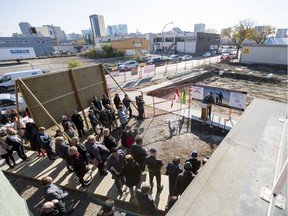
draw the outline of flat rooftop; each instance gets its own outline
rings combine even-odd
[[[281,170],[287,158],[287,126],[287,118],[287,104],[280,103],[263,99],[255,98],[233,128],[228,134],[203,168],[172,208],[167,214],[168,216],[181,215],[189,216],[218,215],[267,215],[270,204],[261,198],[261,192],[263,189],[272,190],[275,174],[280,170],[276,167],[278,159]],[[273,207],[273,215],[287,215],[287,178],[286,182],[279,195],[284,199],[284,209]],[[283,149],[279,151],[282,139]],[[281,156],[279,161],[278,155]]]

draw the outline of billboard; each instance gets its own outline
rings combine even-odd
[[[229,107],[237,109],[244,110],[246,105],[247,97],[247,92],[238,91],[227,89],[213,87],[198,85],[193,85],[192,88],[192,99],[198,100],[202,101],[204,98],[208,93],[212,93],[213,99],[214,97],[215,104],[220,106]]]

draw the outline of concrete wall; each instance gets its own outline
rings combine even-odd
[[[275,46],[260,45],[258,46],[244,46],[242,50],[242,53],[240,58],[240,62],[242,63],[253,64],[257,63],[264,64],[274,64],[287,65],[287,45]]]
[[[12,215],[30,216],[28,207],[24,199],[22,199],[12,186],[4,175],[2,171],[0,170],[0,197],[0,202],[1,216],[14,216]]]

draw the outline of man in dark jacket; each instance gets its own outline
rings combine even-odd
[[[111,105],[110,99],[105,95],[107,94],[103,94],[102,102],[102,106],[105,107],[107,105]]]
[[[142,138],[138,137],[139,138],[136,138],[135,142],[131,147],[131,152],[130,152],[133,157],[137,163],[138,163],[141,170],[143,172],[145,171],[146,163],[146,157],[148,156],[146,150],[142,148]]]
[[[139,120],[143,120],[144,118],[144,107],[145,103],[141,95],[140,96],[136,98],[136,101],[138,113],[138,118]]]
[[[154,201],[152,196],[149,193],[150,190],[151,192],[151,188],[149,184],[145,183],[144,182],[141,186],[141,189],[137,189],[136,191],[136,195],[139,205],[139,210],[141,215],[147,215],[151,216],[156,215],[156,213],[157,209]]]
[[[72,116],[71,119],[72,121],[75,125],[77,129],[79,137],[82,137],[82,135],[85,135],[84,124],[83,125],[83,120],[80,114],[79,115],[77,111],[74,111]]]
[[[215,101],[212,95],[212,92],[211,92],[207,94],[208,95],[204,97],[203,102],[203,103],[208,104],[208,115],[210,119],[211,117],[212,104],[215,104]]]
[[[169,177],[169,195],[172,196],[175,184],[178,174],[182,173],[183,171],[180,165],[180,159],[177,155],[173,160],[172,162],[170,161],[167,166],[166,169],[166,173]]]
[[[196,175],[201,165],[201,162],[198,158],[197,160],[198,154],[196,150],[193,150],[191,154],[191,157],[190,158],[186,160],[186,162],[189,161],[191,163],[192,167],[191,172],[192,170],[192,173]]]
[[[190,162],[186,162],[184,165],[184,169],[185,171],[177,176],[177,178],[175,184],[174,192],[173,192],[175,196],[178,196],[182,194],[194,178],[196,176],[192,173],[191,168],[192,170],[192,166]]]
[[[130,98],[129,98],[127,94],[125,94],[124,99],[122,101],[123,103],[127,110],[128,108],[129,112],[129,117],[131,120],[132,116],[132,110],[130,104],[132,102]]]
[[[117,187],[118,191],[121,195],[123,194],[122,187],[120,181],[124,180],[123,179],[123,177],[120,177],[119,173],[120,174],[126,162],[125,161],[125,153],[121,150],[119,149],[118,151],[116,148],[112,148],[111,150],[111,154],[107,159],[106,163],[107,169],[112,175],[112,179],[116,180],[115,181],[115,186]]]
[[[118,94],[115,94],[115,96],[113,100],[116,108],[118,110],[119,105],[121,101],[121,100]]]
[[[96,97],[98,96],[94,96],[93,99],[93,101],[92,101],[96,109],[97,108],[100,112],[102,110],[102,106],[101,101]]]
[[[153,186],[153,181],[154,177],[156,177],[157,187],[157,193],[159,193],[162,191],[163,187],[163,185],[161,185],[161,167],[164,165],[161,159],[157,158],[156,159],[157,149],[154,147],[150,149],[150,155],[146,157],[146,164],[148,168],[149,172],[149,177],[151,189],[151,193],[152,192]]]

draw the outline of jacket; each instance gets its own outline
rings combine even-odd
[[[111,154],[107,159],[106,163],[107,169],[110,173],[111,171],[112,177],[113,177],[121,172],[126,162],[125,161],[125,156],[126,156],[124,152],[122,150],[118,150],[119,154],[119,159],[118,159]],[[111,169],[111,167],[115,167],[113,168],[117,171],[115,173],[115,171]]]
[[[147,152],[142,147],[137,144],[133,144],[131,147],[131,154],[135,160],[135,161],[139,163],[144,163],[145,161],[146,156],[147,158]]]
[[[117,147],[117,145],[115,141],[115,139],[110,133],[109,136],[104,136],[103,144],[104,144],[109,151],[112,151],[110,150],[114,147]]]
[[[141,180],[140,178],[142,173],[139,166],[136,162],[131,162],[133,163],[126,164],[122,170],[120,174],[120,176],[125,176],[126,181],[126,185],[129,187],[131,187],[135,186],[139,184]]]
[[[151,216],[156,214],[157,209],[152,196],[148,194],[143,194],[140,189],[137,189],[136,191],[136,195],[139,205],[139,209],[141,214],[147,215]]]
[[[156,173],[160,173],[161,169],[162,166],[164,165],[161,159],[156,158],[154,155],[151,155],[146,157],[146,164],[148,168],[149,172]]]
[[[62,200],[63,199],[67,196],[68,196],[68,192],[63,190],[61,187],[53,183],[50,184],[45,186],[43,186],[41,187],[42,193],[44,197],[47,201],[50,201],[54,199]]]
[[[59,157],[66,159],[69,157],[68,152],[70,148],[69,144],[64,142],[60,142],[62,143],[55,143],[55,150]]]
[[[86,164],[79,159],[78,156],[79,155],[74,155],[69,158],[69,160],[70,162],[73,167],[75,173],[77,177],[81,178],[85,176],[85,175],[88,171],[87,167],[86,169]]]
[[[175,184],[174,191],[174,195],[177,196],[182,194],[194,178],[196,176],[190,171],[184,171],[184,173],[179,174],[177,177]]]
[[[72,122],[75,124],[76,128],[83,128],[84,126],[82,116],[81,118],[80,114],[73,114],[71,118]]]

